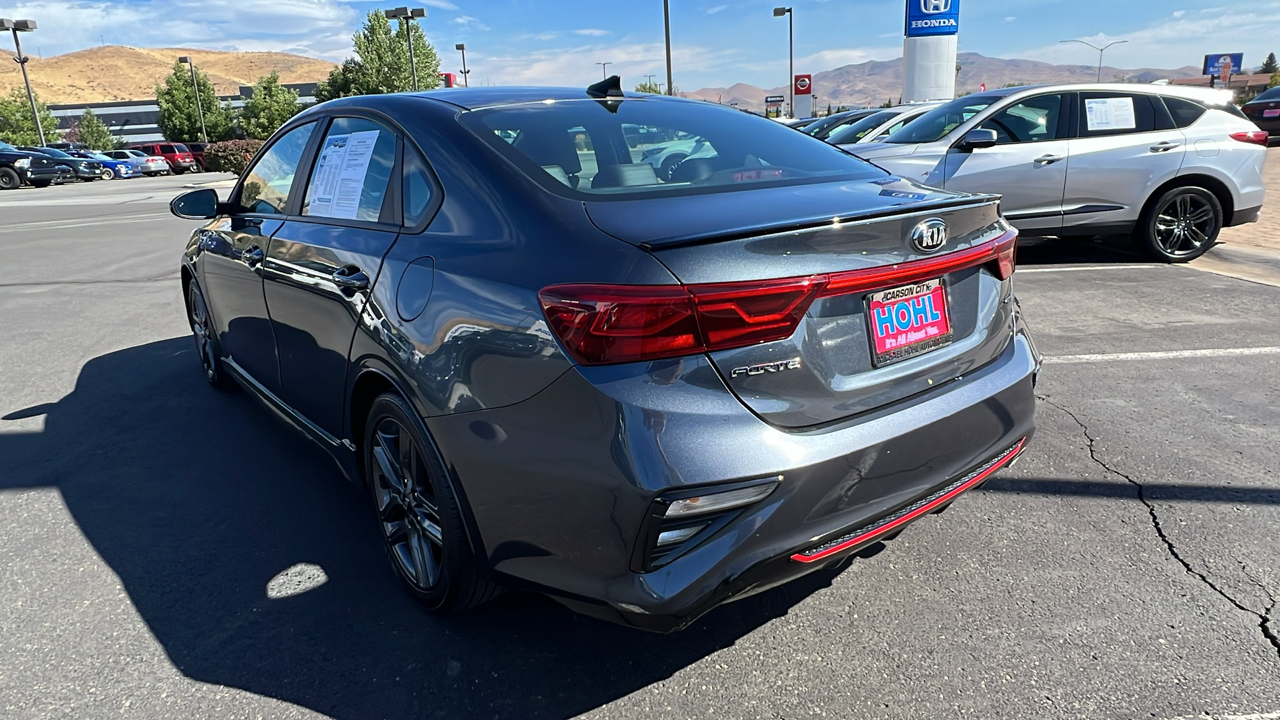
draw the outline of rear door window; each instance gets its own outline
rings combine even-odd
[[[159,150],[160,154],[173,154],[176,152],[173,145],[160,145]]]
[[[1136,93],[1086,91],[1080,93],[1078,125],[1080,137],[1086,138],[1149,132],[1161,129],[1153,96]]]
[[[379,123],[364,118],[338,117],[333,120],[318,151],[306,192],[302,214],[308,216],[374,222],[390,220],[389,188],[396,157],[397,134]]]

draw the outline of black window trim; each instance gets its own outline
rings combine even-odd
[[[1046,91],[1022,96],[1007,96],[994,103],[951,130],[951,134],[960,131],[957,137],[951,144],[947,151],[959,150],[959,146],[963,144],[965,136],[971,131],[980,127],[983,123],[1012,106],[1038,98],[1053,95],[1059,95],[1063,97],[1062,106],[1064,110],[1060,115],[1058,123],[1058,137],[1044,142],[1050,142],[1073,139],[1063,133],[1070,131],[1071,127],[1068,118],[1066,109],[1071,107],[1075,104],[1071,101],[1072,91],[1056,90],[1051,89]],[[1005,145],[1033,145],[1038,143],[1030,142],[1026,143],[1005,143]],[[969,126],[960,132],[965,125]]]
[[[424,151],[419,143],[406,133],[402,136],[404,141],[399,145],[400,156],[398,160],[401,171],[400,183],[401,195],[401,222],[404,234],[417,235],[425,232],[438,213],[444,202],[444,193],[443,186],[431,163],[429,155]],[[423,219],[413,226],[405,225],[406,215],[404,190],[409,182],[409,169],[404,161],[406,152],[410,147],[417,151],[424,164],[428,184],[431,190],[431,199],[423,213]]]
[[[250,160],[225,204],[229,208],[241,208],[240,201],[245,181],[249,175],[249,170],[255,168],[258,162],[286,135],[308,124],[314,125],[299,162],[299,167],[308,162],[317,142],[317,131],[323,118],[309,117],[290,123],[280,129]],[[284,220],[290,217],[288,213],[292,210],[299,181],[299,173],[295,173],[294,179],[289,191],[289,198],[283,213],[232,212],[233,217],[240,217]]]

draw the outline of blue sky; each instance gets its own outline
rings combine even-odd
[[[1261,0],[1224,7],[1219,0],[955,0],[962,3],[960,49],[993,56],[1026,58],[1062,63],[1094,64],[1097,56],[1087,46],[1058,44],[1061,39],[1078,38],[1094,42],[1129,41],[1106,52],[1106,64],[1129,68],[1198,65],[1204,53],[1244,52],[1246,65],[1257,66],[1268,51],[1280,52],[1280,0]],[[662,0],[417,0],[429,10],[424,27],[450,70],[461,66],[453,44],[465,41],[474,84],[584,84],[600,77],[598,62],[607,62],[632,85],[648,74],[663,75]],[[335,0],[109,0],[0,0],[0,16],[37,19],[41,29],[23,43],[47,56],[99,44],[239,50],[279,50],[338,60],[350,53],[350,37],[366,11],[394,4]],[[671,0],[676,85],[687,90],[745,82],[765,87],[782,85],[787,79],[786,20],[771,16],[777,0]],[[797,72],[818,71],[869,59],[886,60],[901,56],[904,0],[794,0]]]

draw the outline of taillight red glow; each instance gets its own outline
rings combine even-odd
[[[790,338],[816,298],[866,292],[930,279],[984,264],[1002,281],[1014,273],[1017,234],[1014,230],[981,245],[934,258],[860,270],[772,280],[693,285],[620,285],[586,284],[557,285],[546,288],[538,294],[550,327],[576,361],[586,365],[613,364],[682,356],[730,349]]]
[[[1236,132],[1230,134],[1231,139],[1242,142],[1260,145],[1264,147],[1268,147],[1268,132],[1260,130]]]

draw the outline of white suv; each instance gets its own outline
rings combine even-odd
[[[950,190],[1000,193],[1003,215],[1025,235],[1084,235],[1131,234],[1139,245],[1161,260],[1181,263],[1202,255],[1214,242],[1222,227],[1256,221],[1264,200],[1263,173],[1267,136],[1248,120],[1223,91],[1169,86],[1089,84],[1010,88],[962,97],[929,111],[881,143],[848,146],[848,150],[900,176]]]

